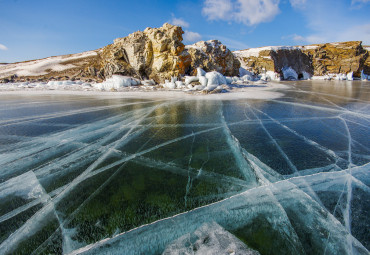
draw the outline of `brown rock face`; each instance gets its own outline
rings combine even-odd
[[[189,55],[183,52],[184,48],[182,41],[182,34],[184,33],[181,27],[171,25],[166,23],[160,28],[148,28],[143,32],[139,31],[122,38],[115,39],[113,44],[104,47],[100,59],[98,75],[102,77],[108,77],[114,74],[130,75],[139,78],[149,78],[161,82],[174,76],[182,75],[189,66],[191,60]]]
[[[190,74],[195,75],[196,73],[196,68],[200,67],[207,72],[213,71],[217,71],[227,76],[235,76],[239,74],[240,63],[238,59],[234,56],[230,50],[218,40],[212,40],[210,41],[201,41],[194,44],[186,46],[186,51],[190,54],[191,58],[191,63],[189,71]]]
[[[324,75],[327,73],[332,73],[336,74],[341,73],[347,74],[345,73],[353,72],[355,77],[360,77],[362,71],[364,67],[364,64],[369,55],[367,51],[362,47],[362,42],[358,41],[351,41],[353,42],[332,43],[312,45],[312,48],[303,50],[303,52],[309,56],[312,60],[312,64],[314,69],[314,75]]]
[[[337,74],[341,73],[346,74],[353,71],[355,77],[360,77],[362,69],[365,73],[370,72],[370,61],[368,51],[362,47],[361,42],[355,41],[351,42],[333,43],[311,45],[307,46],[283,47],[266,47],[233,52],[242,63],[242,66],[257,73],[261,73],[264,70],[282,73],[282,68],[287,67],[291,67],[296,71],[298,75],[304,72],[313,75],[322,76],[326,74]]]
[[[206,42],[202,41],[190,46],[185,47],[182,41],[182,34],[184,33],[181,27],[165,24],[160,28],[148,28],[143,32],[136,32],[124,38],[115,39],[113,44],[104,47],[101,56],[100,69],[97,73],[100,78],[108,77],[114,74],[130,75],[139,78],[148,78],[153,79],[158,82],[162,82],[166,79],[186,74],[196,74],[196,68],[200,67],[207,71],[217,71],[225,75],[231,76],[239,74],[240,63],[226,46],[215,40]]]
[[[370,75],[370,56],[369,49],[370,51],[370,46],[365,46],[367,47],[363,47],[367,50],[368,54],[368,56],[366,60],[365,61],[363,70],[365,74]]]
[[[243,64],[243,67],[247,69],[252,70],[257,73],[263,73],[263,71],[273,71],[282,75],[282,69],[285,67],[292,67],[298,74],[302,74],[304,72],[311,74],[313,73],[313,68],[311,64],[311,59],[299,49],[294,49],[282,47],[281,48],[265,47],[258,51],[252,51],[246,54],[243,54],[243,51],[237,52],[236,55],[240,60]]]

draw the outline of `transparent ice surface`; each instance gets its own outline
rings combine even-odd
[[[263,254],[369,254],[370,244],[369,194],[370,176],[370,85],[365,82],[347,82],[306,81],[289,83],[289,89],[279,91],[285,96],[271,100],[240,99],[236,100],[179,99],[152,99],[81,96],[18,96],[0,95],[0,254],[167,254],[196,249],[233,254],[237,247]]]

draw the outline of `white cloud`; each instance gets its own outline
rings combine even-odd
[[[297,42],[301,42],[306,40],[305,39],[304,37],[300,35],[294,34],[293,36],[293,40]]]
[[[218,20],[233,21],[244,24],[249,26],[256,25],[263,22],[271,22],[280,11],[279,8],[279,0],[205,0],[204,5],[202,12],[209,20]]]
[[[184,41],[189,42],[194,42],[198,41],[203,37],[198,33],[186,30],[185,31],[184,36],[183,34]]]
[[[311,34],[305,37],[301,36],[298,36],[300,40],[298,41],[304,42],[310,44],[325,43],[332,42],[355,41],[363,41],[363,44],[366,45],[370,44],[370,23],[362,25],[354,26],[350,26],[344,29],[339,32],[335,30],[323,32],[319,32]]]
[[[348,8],[350,4],[349,2],[333,0],[321,1],[323,0],[311,0],[306,2],[307,9],[311,11],[300,10],[307,23],[305,31],[310,31],[302,35],[302,31],[297,31],[297,35],[294,39],[294,36],[286,37],[305,44],[348,41],[363,41],[363,44],[370,44],[370,23],[367,19],[360,15],[354,15]],[[370,0],[353,0],[359,2],[370,2]],[[326,11],[330,9],[330,12]]]
[[[305,7],[306,1],[307,0],[290,0],[291,5],[295,8],[301,9]]]
[[[177,18],[173,15],[171,16],[173,16],[170,22],[173,25],[180,26],[184,28],[188,28],[189,27],[189,23],[184,20],[181,18]]]
[[[5,45],[1,44],[0,45],[0,50],[8,50],[8,49]]]
[[[306,40],[306,38],[300,35],[296,34],[292,34],[287,36],[282,36],[281,40],[282,39],[285,40],[290,39],[288,40],[292,40],[296,42],[305,42]]]
[[[279,4],[279,0],[238,0],[240,8],[239,12],[236,13],[236,18],[241,22],[247,25],[255,25],[263,22],[267,22],[272,21],[275,17],[280,11],[278,6]]]
[[[204,2],[204,6],[202,10],[203,15],[204,15],[210,20],[231,20],[230,14],[231,16],[233,9],[233,5],[231,1],[232,0],[207,0]]]

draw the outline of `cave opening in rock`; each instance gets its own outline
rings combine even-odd
[[[301,72],[299,75],[298,73],[298,80],[300,80],[304,78],[304,76]]]

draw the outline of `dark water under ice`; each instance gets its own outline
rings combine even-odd
[[[215,222],[249,246],[263,254],[369,254],[370,244],[370,193],[370,82],[341,82],[307,81],[288,83],[289,89],[280,90],[284,97],[269,100],[243,99],[234,100],[156,99],[53,95],[33,96],[20,96],[0,95],[0,254],[64,254],[84,252],[88,254],[160,254],[178,238],[191,234],[205,223]]]

